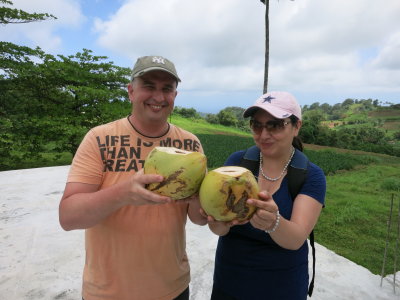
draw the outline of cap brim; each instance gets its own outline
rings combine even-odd
[[[264,110],[265,111],[274,117],[278,119],[284,119],[290,116],[287,111],[280,109],[276,107],[270,106],[269,109],[266,109],[265,104],[263,105],[254,105],[248,108],[244,111],[243,116],[245,118],[253,116],[256,111],[260,109]]]
[[[152,71],[158,70],[166,72],[173,76],[179,82],[181,82],[180,78],[175,74],[164,68],[158,67],[150,67],[145,69],[144,69],[138,72],[134,75],[131,77],[134,78],[139,77],[144,75],[146,73]]]

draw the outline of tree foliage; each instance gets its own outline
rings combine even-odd
[[[245,109],[240,107],[226,107],[220,111],[216,114],[207,114],[205,118],[207,122],[211,123],[212,124],[219,124],[227,126],[235,127],[244,130],[248,130],[248,123],[243,117],[243,113]]]
[[[46,13],[29,13],[22,10],[8,7],[4,5],[13,5],[13,1],[4,0],[0,0],[0,4],[4,4],[0,8],[0,24],[17,24],[34,22],[52,19],[57,19],[56,17],[50,14]]]
[[[325,104],[321,105],[317,102],[303,108],[303,125],[300,134],[303,141],[307,143],[331,146],[348,149],[359,150],[381,153],[398,156],[400,156],[400,150],[398,146],[396,148],[397,139],[396,130],[388,134],[384,128],[385,121],[379,118],[370,119],[370,114],[386,108],[378,106],[379,101],[370,99],[349,99],[349,98],[332,106]],[[399,120],[399,116],[395,117],[396,112],[392,104],[390,107],[394,121]],[[327,124],[331,124],[331,128],[328,128]]]
[[[176,106],[174,108],[174,113],[183,116],[181,117],[190,118],[196,119],[201,118],[200,114],[193,108],[187,108]]]
[[[221,110],[217,115],[217,116],[219,123],[225,126],[231,126],[235,127],[236,126],[238,121],[237,120],[236,116],[231,112],[226,110]]]
[[[127,99],[126,87],[130,69],[116,66],[111,62],[104,62],[106,57],[92,55],[91,51],[86,49],[74,55],[66,56],[61,55],[55,56],[46,53],[39,48],[34,49],[0,41],[0,66],[3,72],[0,76],[0,88],[2,92],[0,96],[0,125],[5,129],[0,136],[0,151],[7,154],[9,160],[21,160],[27,157],[37,157],[42,152],[53,151],[74,153],[77,148],[84,133],[91,127],[114,119],[121,116],[121,110],[128,114],[130,105]]]

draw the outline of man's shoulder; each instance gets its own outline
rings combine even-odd
[[[91,129],[92,132],[106,132],[118,129],[122,127],[125,127],[126,125],[127,120],[125,116],[124,118],[123,118],[106,123],[96,126]]]

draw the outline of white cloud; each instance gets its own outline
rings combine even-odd
[[[175,62],[183,80],[182,86],[186,89],[233,90],[260,89],[263,81],[264,59],[264,7],[260,1],[224,0],[206,0],[195,2],[183,0],[128,0],[110,19],[97,21],[95,27],[99,35],[98,41],[101,45],[134,61],[138,56],[152,54],[163,54]],[[400,2],[396,0],[389,0],[382,3],[372,0],[345,0],[285,1],[270,1],[270,87],[290,90],[298,89],[322,91],[327,88],[354,91],[361,89],[386,89],[389,85],[388,81],[376,80],[377,76],[390,77],[400,69],[399,49],[400,20]],[[376,49],[376,56],[363,57],[364,49]],[[392,69],[389,74],[383,69]]]
[[[306,92],[318,91],[328,93],[339,90],[349,95],[364,94],[370,91],[395,92],[400,93],[400,55],[398,38],[389,38],[393,35],[397,37],[400,33],[400,1],[393,0],[382,3],[375,1],[354,0],[350,1],[339,0],[333,1],[326,0],[312,1],[303,1],[294,9],[294,2],[282,1],[277,4],[272,0],[270,11],[271,33],[270,82],[271,86],[279,86],[287,89],[294,88]],[[382,70],[383,65],[392,70]]]
[[[101,45],[130,58],[133,62],[135,58],[142,55],[157,54],[164,55],[175,62],[181,75],[184,79],[183,85],[188,88],[203,87],[207,86],[211,88],[226,86],[227,78],[231,78],[229,84],[234,88],[231,83],[241,80],[241,74],[249,74],[248,69],[252,70],[248,82],[253,83],[253,75],[258,73],[257,66],[263,63],[263,58],[259,54],[264,52],[263,37],[263,25],[264,11],[262,2],[234,0],[207,0],[195,2],[180,0],[161,1],[157,0],[138,0],[126,2],[113,17],[104,22],[98,21],[96,27],[100,34],[99,41]]]
[[[389,38],[387,42],[383,46],[381,51],[371,64],[371,66],[376,67],[381,69],[396,70],[400,70],[400,31],[399,31]]]

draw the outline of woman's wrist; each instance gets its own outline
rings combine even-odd
[[[277,229],[280,223],[280,217],[279,210],[277,210],[276,214],[276,218],[275,223],[272,228],[273,229],[265,230],[265,232],[269,234],[275,232]]]

